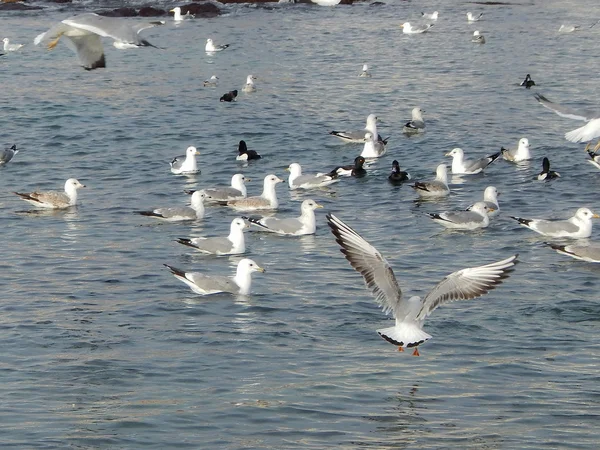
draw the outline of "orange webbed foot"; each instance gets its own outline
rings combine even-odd
[[[411,355],[416,356],[420,356],[420,353],[419,353],[417,348],[415,348],[413,354]]]
[[[404,352],[404,351],[403,347],[399,346],[401,347],[398,347],[398,351],[400,352]]]

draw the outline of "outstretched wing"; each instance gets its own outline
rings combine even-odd
[[[395,317],[402,315],[400,310],[402,306],[402,293],[392,269],[388,263],[375,247],[371,245],[356,232],[333,214],[327,214],[328,224],[336,238],[336,242],[341,246],[341,251],[354,269],[362,275],[367,286],[375,296],[376,301],[381,305],[385,313],[393,311]]]
[[[517,261],[518,255],[514,255],[506,259],[486,265],[472,268],[463,269],[453,273],[444,278],[439,284],[432,289],[422,301],[422,307],[416,318],[418,320],[423,320],[440,305],[458,300],[466,300],[476,298],[485,294],[495,287],[508,277]]]
[[[582,110],[580,111],[552,102],[542,95],[538,94],[534,94],[535,98],[545,107],[553,111],[557,114],[562,117],[568,118],[576,120],[587,121],[600,117],[600,113],[596,112]]]

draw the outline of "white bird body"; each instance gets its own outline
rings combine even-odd
[[[4,38],[3,41],[3,47],[4,51],[11,52],[17,51],[25,45],[23,44],[10,44],[10,42],[9,38]]]
[[[204,81],[203,86],[206,87],[216,87],[218,84],[218,78],[216,75],[212,75],[209,79]]]
[[[599,214],[595,214],[587,208],[579,208],[576,212],[574,216],[566,220],[527,219],[511,216],[511,218],[517,221],[522,225],[541,235],[556,238],[570,238],[577,239],[590,237],[592,232],[592,218],[600,218]]]
[[[251,74],[247,76],[247,78],[246,83],[242,89],[244,92],[249,93],[257,91],[254,83],[254,80],[256,80],[256,77]]]
[[[48,209],[64,209],[76,205],[78,196],[77,194],[77,190],[85,186],[76,179],[70,178],[65,183],[64,188],[64,192],[50,191],[37,191],[29,193],[14,193],[27,202],[38,207]]]
[[[439,12],[437,11],[432,12],[434,13],[426,13],[422,12],[421,14],[423,19],[432,20],[437,20],[439,15]]]
[[[467,19],[469,23],[475,22],[480,20],[482,18],[483,14],[483,13],[478,14],[480,15],[474,16],[471,12],[467,12]]]
[[[200,154],[195,147],[189,146],[186,150],[186,155],[182,156],[175,157],[170,163],[171,168],[171,172],[175,174],[190,174],[197,173],[199,170],[197,164],[196,155]]]
[[[406,22],[401,25],[404,34],[419,34],[427,32],[433,25],[431,24],[427,24],[420,26],[414,27],[408,22]]]
[[[370,131],[365,134],[365,143],[362,151],[360,155],[364,158],[378,158],[382,156],[386,153],[386,146],[384,142],[375,140],[374,136]]]
[[[520,138],[517,149],[510,149],[510,150],[503,148],[501,149],[501,153],[504,159],[511,162],[520,162],[525,161],[531,159],[530,146],[529,142],[527,138]]]
[[[188,12],[184,15],[181,14],[181,9],[180,7],[176,7],[172,9],[169,11],[174,13],[174,21],[177,23],[187,19],[192,19],[196,17]]]
[[[464,160],[464,151],[460,148],[455,148],[444,156],[453,157],[452,167],[451,169],[453,174],[476,174],[480,173],[498,158],[501,156],[501,152],[496,153],[476,160]]]
[[[329,174],[309,174],[303,175],[301,166],[297,163],[291,163],[287,169],[290,173],[288,180],[289,188],[293,190],[298,189],[308,189],[324,187],[336,182],[340,179]]]
[[[335,6],[339,4],[341,0],[310,0],[314,3],[320,6]]]
[[[230,46],[229,44],[217,45],[215,45],[212,39],[208,37],[205,47],[205,51],[208,53],[212,53],[224,50]]]
[[[480,34],[481,33],[477,30],[476,30],[473,32],[473,36],[471,41],[474,43],[485,44],[486,41],[484,36]]]
[[[359,77],[371,77],[371,73],[369,71],[368,65],[366,64],[364,64],[362,68],[362,71],[359,73]]]

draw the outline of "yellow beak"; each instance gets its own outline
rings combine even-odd
[[[596,214],[592,214],[594,215],[591,217],[596,218],[600,218],[600,215]]]
[[[256,270],[260,272],[264,273],[267,271],[264,268],[257,266]]]
[[[316,204],[316,208],[324,208],[324,206],[320,204]]]

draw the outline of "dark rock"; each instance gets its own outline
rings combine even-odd
[[[101,11],[96,13],[103,16],[112,17],[134,17],[138,15],[137,11],[135,9],[131,8],[117,8],[117,9],[106,11]]]
[[[207,18],[219,16],[221,14],[221,10],[214,4],[209,2],[203,3],[193,3],[181,6],[181,11],[182,15],[188,14],[188,12],[198,18],[198,17]]]
[[[38,6],[29,6],[22,3],[0,3],[0,11],[19,10],[41,10],[42,8]]]
[[[149,6],[141,7],[137,14],[141,17],[150,17],[163,16],[168,14],[167,11],[162,9]]]
[[[52,3],[63,4],[68,3],[72,3],[73,0],[45,0]]]

